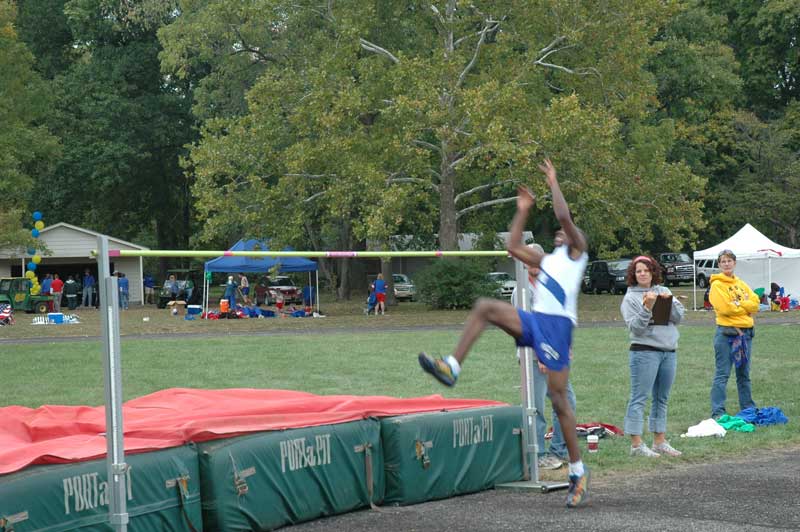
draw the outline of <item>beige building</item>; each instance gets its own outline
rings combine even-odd
[[[58,273],[65,282],[70,274],[80,283],[87,268],[97,280],[98,275],[97,261],[91,257],[91,252],[97,249],[97,238],[100,233],[62,222],[47,227],[40,231],[39,240],[43,242],[49,250],[49,254],[43,254],[41,263],[37,267],[36,273],[41,281],[47,273]],[[112,257],[110,263],[111,271],[123,272],[129,280],[129,300],[131,304],[142,303],[143,285],[143,266],[141,257]],[[25,254],[25,249],[19,250],[0,250],[0,277],[16,277],[24,275],[26,264],[31,258]],[[109,236],[109,248],[125,250],[147,250],[148,248]]]

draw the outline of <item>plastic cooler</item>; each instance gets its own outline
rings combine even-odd
[[[198,305],[188,305],[187,308],[187,314],[190,315],[197,315],[201,314],[202,310],[202,306]]]
[[[220,312],[224,313],[229,312],[230,308],[229,307],[229,301],[226,299],[221,299],[220,302]]]
[[[63,324],[64,322],[64,317],[63,313],[48,313],[47,318],[48,316],[48,322],[52,324]]]

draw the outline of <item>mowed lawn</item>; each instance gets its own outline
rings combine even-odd
[[[496,329],[489,328],[466,363],[458,385],[452,390],[441,386],[419,370],[415,356],[422,350],[438,354],[451,350],[459,333],[455,330],[386,331],[376,327],[371,330],[354,332],[330,330],[320,333],[297,332],[257,336],[238,335],[203,337],[122,338],[123,394],[126,400],[170,387],[191,387],[211,389],[246,387],[300,390],[320,394],[384,395],[406,397],[440,394],[446,397],[484,398],[520,404],[520,376],[512,341]],[[795,428],[800,410],[796,385],[800,369],[800,328],[795,325],[758,325],[754,346],[752,377],[754,398],[760,406],[779,406],[791,420],[788,425],[759,428],[754,434],[729,433],[725,438],[680,439],[679,434],[709,416],[709,390],[713,372],[712,325],[682,325],[677,378],[670,403],[668,435],[675,447],[686,452],[681,459],[637,460],[635,464],[627,457],[628,438],[603,439],[600,452],[585,457],[599,472],[660,467],[683,462],[704,461],[760,449],[800,444],[800,432]],[[95,340],[0,345],[4,379],[0,391],[0,406],[17,405],[36,407],[45,404],[100,405],[103,400],[103,374],[100,342]],[[579,422],[599,421],[622,427],[629,388],[627,333],[623,327],[589,327],[576,330],[572,378],[577,397]],[[728,410],[732,414],[739,410],[733,376],[729,384]]]

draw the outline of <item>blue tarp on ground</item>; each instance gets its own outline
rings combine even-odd
[[[312,260],[300,257],[283,257],[279,258],[261,257],[222,256],[211,260],[205,263],[205,270],[213,272],[241,272],[245,273],[266,272],[279,264],[279,273],[317,271],[317,263]],[[268,251],[269,247],[265,241],[254,239],[241,239],[228,251]],[[283,251],[293,251],[293,249],[286,247]]]

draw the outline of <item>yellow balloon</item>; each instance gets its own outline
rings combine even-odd
[[[33,263],[38,264],[41,262],[41,256],[37,254],[32,257],[32,261]]]
[[[33,271],[29,270],[25,272],[25,277],[29,279],[33,279],[35,275],[35,274]]]
[[[45,226],[44,222],[40,220],[35,222],[34,226],[36,229],[41,231]]]
[[[41,287],[37,285],[36,285],[32,287],[30,291],[31,295],[37,295],[40,293]]]

